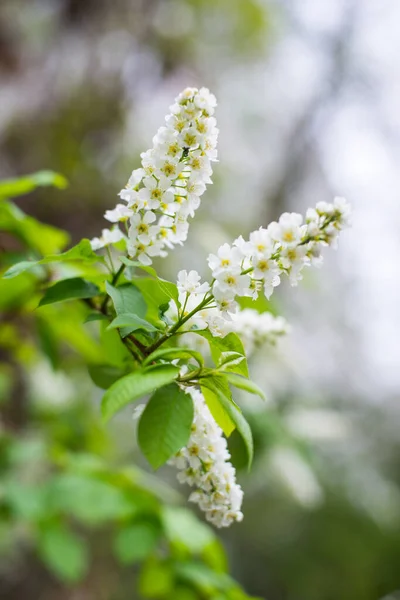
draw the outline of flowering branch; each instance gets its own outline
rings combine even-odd
[[[255,300],[263,294],[268,300],[285,274],[294,286],[301,280],[304,267],[322,264],[322,248],[336,245],[339,232],[349,224],[350,207],[344,199],[336,197],[332,205],[321,201],[303,217],[296,213],[284,213],[279,220],[252,232],[247,241],[241,236],[231,244],[226,243],[207,258],[212,281],[203,283],[195,270],[178,272],[177,284],[162,280],[151,266],[153,257],[164,257],[171,248],[187,239],[190,218],[194,216],[207,185],[211,184],[212,163],[216,161],[218,131],[214,114],[216,99],[207,89],[188,88],[178,95],[165,121],[153,139],[153,148],[141,154],[141,167],[133,171],[126,186],[119,194],[122,203],[105,212],[105,218],[114,225],[89,242],[85,240],[66,252],[16,264],[4,274],[13,277],[32,267],[55,262],[101,263],[112,273],[109,282],[102,265],[91,280],[84,268],[85,277],[70,277],[47,287],[41,305],[78,298],[110,321],[106,329],[117,329],[122,343],[128,348],[133,361],[122,351],[105,366],[100,385],[107,387],[102,402],[102,416],[107,419],[126,405],[148,394],[153,394],[141,414],[138,426],[138,444],[151,465],[156,468],[168,461],[179,469],[178,479],[196,488],[189,499],[197,503],[213,525],[224,527],[243,518],[241,507],[243,493],[237,482],[225,439],[236,428],[244,442],[250,463],[254,451],[250,427],[232,398],[230,385],[263,397],[263,391],[249,378],[246,356],[265,342],[273,343],[289,330],[286,321],[267,312],[262,314],[252,309],[239,310],[244,297]],[[136,278],[129,267],[144,269],[150,277]],[[104,356],[115,351],[115,337],[111,346],[103,339]],[[105,248],[110,264],[94,252]],[[104,297],[98,281],[107,288]],[[210,352],[215,365],[209,368]]]

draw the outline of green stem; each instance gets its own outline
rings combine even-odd
[[[197,379],[201,377],[202,368],[200,367],[201,368],[195,370],[182,377],[179,377],[177,381],[180,383],[184,383],[190,381],[194,379]]]
[[[121,337],[121,341],[126,345],[138,363],[141,364],[142,360],[142,358],[134,347],[134,343],[132,339],[126,338],[125,339]]]
[[[131,334],[128,336],[127,336],[130,341],[135,345],[142,354],[144,356],[146,356],[147,352],[147,348],[138,340]]]
[[[179,328],[191,318],[198,312],[204,308],[213,300],[213,296],[211,295],[205,297],[200,304],[187,315],[181,319],[164,335],[161,338],[146,349],[146,355],[148,355],[157,349],[177,332],[178,332]]]

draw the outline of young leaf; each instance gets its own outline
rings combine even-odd
[[[252,462],[254,450],[251,430],[239,407],[226,394],[226,381],[225,377],[215,376],[203,380],[202,387],[205,387],[211,390],[217,396],[220,403],[223,408],[229,416],[244,441],[248,455],[248,467],[250,468]]]
[[[140,329],[148,332],[156,332],[157,330],[152,324],[134,314],[129,314],[121,313],[112,321],[108,327],[108,329],[124,328],[128,328],[129,333]],[[126,331],[124,335],[129,335]]]
[[[238,335],[232,332],[227,335],[223,338],[212,336],[211,332],[206,330],[203,330],[194,332],[208,340],[212,357],[217,366],[220,362],[223,353],[234,352],[243,357],[243,359],[236,363],[227,365],[225,369],[239,374],[245,377],[249,377],[247,362],[243,345]]]
[[[108,389],[103,398],[101,408],[103,419],[106,421],[128,404],[155,390],[172,382],[178,377],[179,372],[179,368],[172,365],[161,365],[147,371],[146,369],[138,371],[124,377],[116,382]]]
[[[73,533],[63,525],[59,524],[53,524],[45,527],[40,533],[38,544],[39,554],[46,565],[55,575],[67,583],[74,583],[80,581],[86,573],[88,566],[88,550],[86,545],[82,539]]]
[[[0,182],[0,200],[3,198],[10,198],[26,194],[41,186],[53,186],[63,190],[67,187],[68,183],[65,177],[52,171],[39,171],[39,172],[13,179],[4,180]]]
[[[237,352],[227,351],[229,352],[222,352],[217,365],[218,369],[225,370],[229,369],[227,367],[232,367],[239,364],[244,360],[245,360],[245,356]]]
[[[159,359],[169,359],[167,358],[176,359],[183,359],[194,358],[201,368],[204,364],[204,359],[202,355],[198,352],[194,350],[189,349],[180,347],[174,347],[170,348],[160,349],[155,351],[146,358],[143,362],[143,366],[151,363]]]
[[[77,277],[75,278],[71,278],[59,281],[47,289],[44,296],[39,303],[39,307],[44,305],[76,298],[90,298],[99,294],[99,289],[96,285],[81,278]]]
[[[3,276],[5,278],[12,278],[36,266],[46,264],[62,262],[73,262],[77,261],[82,262],[89,262],[102,261],[103,259],[92,251],[90,241],[84,238],[80,243],[63,253],[57,254],[51,254],[38,261],[23,261],[15,264],[6,271]]]
[[[147,308],[146,301],[138,288],[131,284],[126,284],[116,287],[112,286],[110,283],[106,282],[106,291],[112,299],[116,313],[119,315],[125,314],[135,315],[142,319],[146,318]]]
[[[193,404],[191,396],[182,391],[176,384],[171,384],[158,390],[150,399],[139,421],[138,428],[138,440],[140,448],[152,467],[156,469],[162,465],[172,456],[188,443],[190,435],[194,412]]]
[[[224,372],[224,374],[229,383],[237,388],[242,389],[252,394],[258,395],[264,400],[266,400],[265,394],[261,388],[254,382],[235,373]]]

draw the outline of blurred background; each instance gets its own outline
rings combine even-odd
[[[251,365],[252,377],[267,391],[268,404],[244,401],[256,438],[257,456],[252,472],[238,476],[245,491],[244,522],[221,535],[229,555],[230,571],[249,593],[270,600],[394,600],[400,597],[400,393],[400,169],[400,3],[395,0],[280,0],[0,0],[0,178],[9,178],[47,168],[64,174],[71,183],[66,191],[39,190],[20,202],[26,212],[47,223],[67,229],[73,242],[96,235],[105,225],[101,214],[113,206],[132,169],[139,166],[139,153],[148,148],[174,97],[186,86],[208,87],[218,98],[219,158],[212,185],[191,225],[188,242],[157,266],[165,277],[174,279],[179,268],[195,268],[206,274],[206,255],[223,243],[278,218],[283,211],[304,212],[307,207],[337,195],[345,196],[354,206],[354,227],[341,236],[338,252],[327,252],[322,271],[310,270],[299,287],[292,290],[286,281],[274,294],[273,310],[287,318],[292,332],[275,347],[256,354]],[[91,389],[83,375],[36,361],[30,371],[30,401],[39,408],[33,424],[24,422],[24,443],[15,462],[22,466],[40,447],[42,437],[52,437],[96,449],[110,446],[101,427],[89,434]],[[11,600],[67,598],[82,600],[136,597],[131,588],[102,587],[104,569],[112,569],[105,557],[78,591],[65,590],[46,576],[32,557],[14,551],[0,567],[0,596]],[[116,454],[134,459],[134,443],[127,428],[121,445],[121,422],[111,433]],[[74,422],[82,435],[78,443],[67,427]],[[172,484],[175,474],[165,469],[160,477]]]

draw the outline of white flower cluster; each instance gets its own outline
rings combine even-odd
[[[332,204],[318,203],[315,209],[308,209],[305,224],[302,215],[295,213],[284,213],[277,222],[273,222],[266,228],[260,228],[250,234],[249,241],[245,241],[241,235],[231,246],[227,243],[220,247],[216,255],[210,254],[207,260],[214,279],[212,292],[220,310],[228,319],[230,313],[235,313],[237,309],[236,296],[247,296],[255,298],[263,288],[266,297],[270,298],[274,288],[280,283],[280,276],[283,272],[288,275],[293,286],[302,278],[301,269],[311,264],[321,264],[321,248],[328,245],[335,246],[339,232],[348,225],[351,211],[350,206],[343,198],[336,198]]]
[[[227,527],[235,521],[239,522],[244,518],[241,509],[243,497],[243,491],[237,483],[235,470],[229,461],[230,457],[226,441],[221,430],[214,420],[207,406],[203,395],[200,390],[193,388],[186,388],[185,391],[190,394],[193,400],[195,410],[191,436],[187,446],[179,451],[176,456],[169,460],[169,464],[173,465],[179,469],[177,477],[180,483],[187,483],[191,486],[197,488],[190,495],[189,500],[199,505],[200,509],[204,511],[207,520],[217,527]]]
[[[293,286],[302,278],[301,270],[306,266],[313,265],[319,266],[322,262],[321,249],[328,245],[334,246],[340,231],[349,224],[350,206],[343,198],[336,198],[332,204],[318,203],[315,209],[308,209],[305,224],[302,215],[295,213],[284,213],[277,222],[271,223],[267,229],[261,228],[251,233],[247,242],[240,236],[232,245],[226,244],[220,247],[216,255],[212,254],[207,258],[214,278],[211,288],[208,283],[200,283],[200,277],[196,271],[179,271],[177,284],[179,292],[180,312],[172,301],[165,316],[173,324],[185,319],[180,328],[181,332],[185,331],[209,329],[213,336],[222,337],[233,331],[239,334],[248,348],[254,348],[267,341],[272,342],[278,336],[287,332],[286,322],[280,317],[276,318],[268,313],[260,315],[252,310],[238,312],[239,304],[235,301],[236,296],[248,296],[256,299],[262,288],[267,298],[271,296],[273,290],[280,282],[280,276],[283,272],[288,275]],[[202,342],[185,336],[185,342],[191,341],[190,346],[198,349]],[[194,311],[200,304],[204,305],[199,311]]]
[[[188,216],[193,217],[207,184],[211,184],[212,164],[217,158],[217,144],[218,130],[213,116],[216,103],[215,97],[205,88],[186,88],[176,99],[167,117],[165,126],[160,127],[153,140],[153,148],[141,154],[142,167],[133,171],[126,187],[118,195],[127,204],[117,204],[115,209],[106,211],[105,218],[113,223],[124,222],[128,233],[127,246],[129,255],[145,265],[150,265],[154,256],[166,256],[166,249],[182,243],[186,240],[188,232]],[[92,240],[92,248],[98,249],[112,242],[112,235],[106,234],[104,229],[102,237]]]
[[[232,315],[232,321],[227,321],[229,330],[238,334],[243,343],[247,358],[258,348],[266,344],[275,345],[278,338],[289,332],[289,326],[286,320],[280,316],[276,317],[269,312],[260,313],[253,309],[244,309]]]

